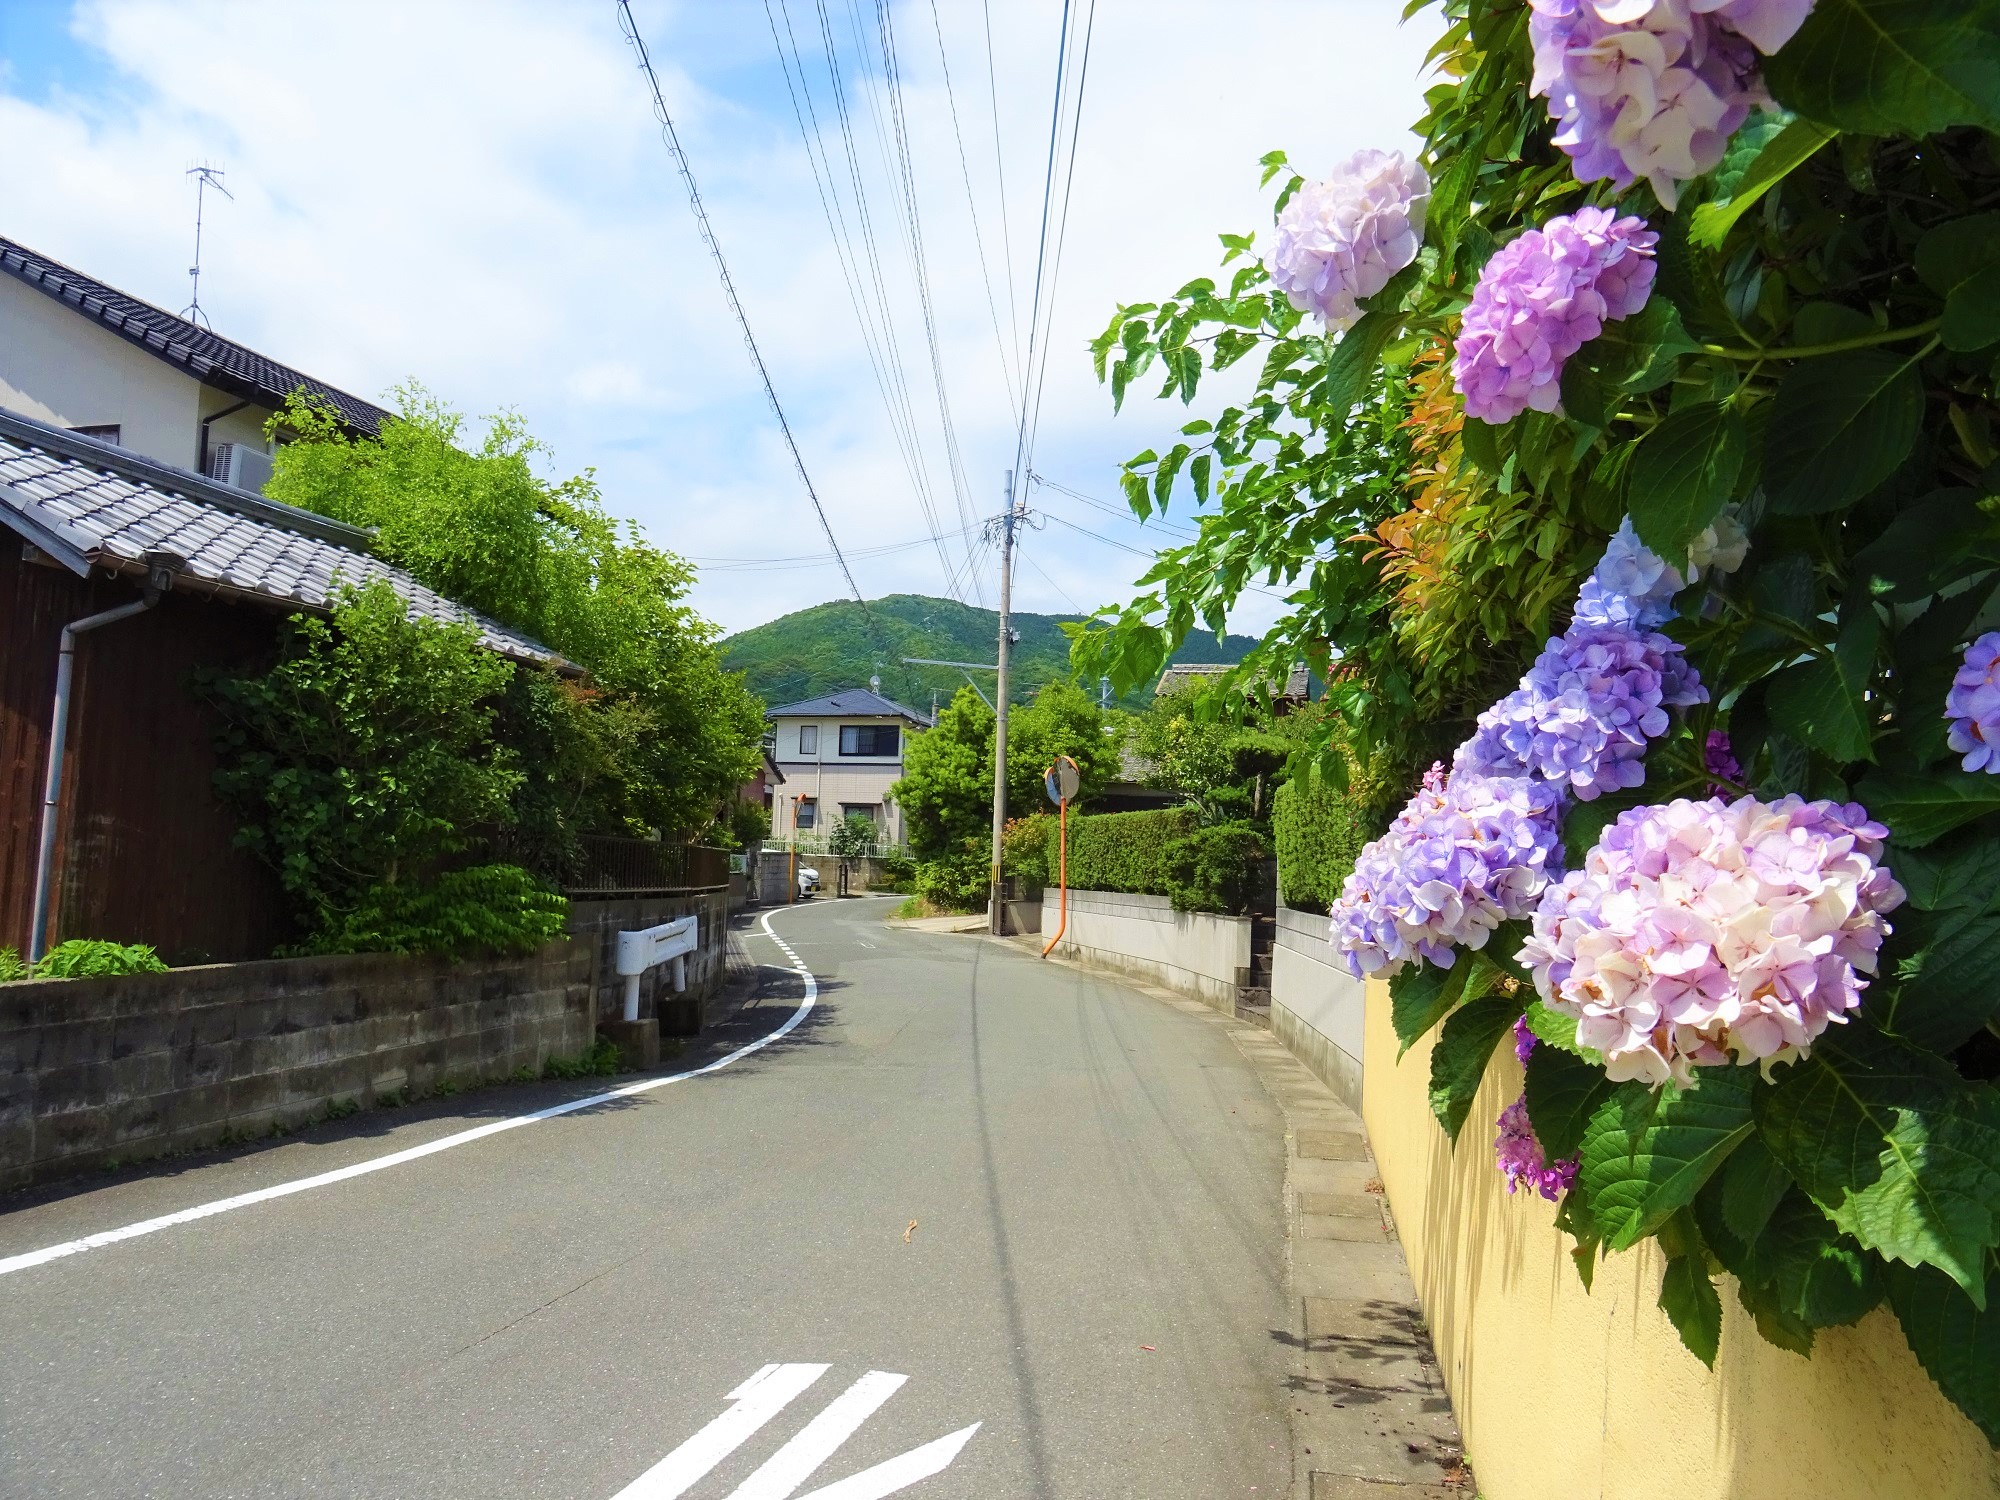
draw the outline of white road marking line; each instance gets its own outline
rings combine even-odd
[[[794,1363],[765,1366],[729,1395],[732,1406],[616,1495],[613,1500],[674,1500],[698,1482],[830,1368],[827,1364]]]
[[[908,1379],[904,1375],[870,1370],[845,1391],[732,1493],[728,1500],[786,1500],[858,1430]]]
[[[950,1464],[982,1424],[974,1424],[833,1484],[813,1491],[800,1500],[879,1500],[942,1471]]]
[[[788,944],[769,928],[771,912],[763,914],[764,931],[791,960],[804,985],[804,997],[795,1012],[774,1031],[702,1067],[664,1077],[645,1080],[527,1114],[483,1125],[416,1146],[330,1171],[219,1200],[35,1250],[0,1259],[0,1276],[227,1212],[360,1177],[427,1157],[489,1136],[719,1071],[775,1042],[794,1030],[814,1007],[817,997],[816,980]]]

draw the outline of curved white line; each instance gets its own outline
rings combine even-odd
[[[792,961],[794,972],[803,980],[804,996],[798,1008],[774,1031],[702,1067],[667,1076],[647,1079],[524,1115],[490,1123],[341,1168],[208,1203],[35,1250],[0,1259],[0,1276],[205,1218],[382,1171],[509,1130],[647,1092],[724,1069],[791,1033],[817,1003],[817,981],[791,948],[770,928],[770,911],[761,920],[765,932]]]

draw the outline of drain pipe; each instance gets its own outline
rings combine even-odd
[[[34,889],[32,926],[29,937],[29,964],[37,963],[47,952],[52,898],[52,870],[58,824],[63,762],[70,710],[76,639],[81,634],[150,610],[171,585],[174,567],[149,557],[149,576],[140,600],[71,622],[61,632],[59,656]]]

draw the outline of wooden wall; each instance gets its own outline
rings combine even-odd
[[[57,860],[59,904],[56,938],[89,937],[153,944],[171,964],[264,958],[290,935],[281,891],[270,869],[232,843],[237,821],[213,793],[215,717],[189,690],[188,677],[196,666],[235,667],[262,660],[273,644],[278,614],[170,593],[154,610],[79,638]],[[35,856],[60,632],[64,623],[138,598],[133,582],[96,577],[86,582],[62,568],[24,561],[17,537],[0,527],[0,945],[26,951],[32,907]]]

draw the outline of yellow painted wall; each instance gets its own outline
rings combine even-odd
[[[2000,1456],[1935,1387],[1907,1348],[1892,1314],[1880,1308],[1854,1327],[1823,1330],[1810,1361],[1777,1349],[1759,1337],[1725,1277],[1723,1345],[1713,1374],[1685,1350],[1656,1302],[1663,1263],[1652,1242],[1599,1263],[1593,1292],[1585,1294],[1553,1222],[1555,1206],[1535,1196],[1509,1196],[1493,1162],[1493,1121],[1521,1089],[1522,1073],[1508,1048],[1495,1058],[1455,1152],[1426,1105],[1430,1041],[1419,1042],[1398,1064],[1386,986],[1369,984],[1362,1112],[1484,1500],[1963,1500],[2000,1495]]]

